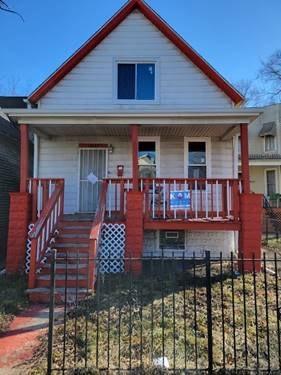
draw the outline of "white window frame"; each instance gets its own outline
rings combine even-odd
[[[105,173],[105,177],[103,178],[108,178],[108,174],[109,158],[109,154],[108,147],[78,147],[78,166],[77,171],[78,169],[77,178],[77,184],[78,182],[77,189],[77,212],[80,213],[80,185],[81,165],[81,151],[84,150],[105,150],[106,152],[106,160]]]
[[[280,192],[279,191],[278,178],[278,169],[276,168],[265,168],[264,171],[264,184],[265,188],[264,190],[267,197],[269,196],[267,186],[267,172],[274,171],[275,173],[275,181],[276,193]]]
[[[188,231],[184,230],[184,244],[185,248],[184,250],[174,249],[163,249],[164,252],[168,252],[179,251],[181,252],[186,251],[187,247],[187,232]],[[158,251],[162,251],[161,247],[160,246],[160,230],[157,230],[157,247]],[[167,229],[168,230],[163,229],[163,231],[167,232],[172,231]],[[177,232],[182,231],[182,230],[172,230]]]
[[[113,102],[116,104],[159,104],[159,83],[160,82],[159,78],[160,74],[159,75],[160,67],[159,58],[114,58],[114,65],[113,72],[114,70],[113,79]],[[126,99],[118,99],[118,64],[155,64],[155,98],[152,100],[148,100]],[[137,74],[135,78],[137,81]]]
[[[276,151],[276,136],[272,136],[274,137],[274,148],[271,150],[266,150],[266,136],[263,137],[264,151],[266,153],[271,153]]]
[[[189,160],[188,155],[189,143],[192,142],[205,142],[206,146],[206,178],[211,178],[212,173],[211,172],[211,138],[209,137],[184,137],[184,174],[185,178],[188,178],[188,176]]]
[[[138,137],[138,145],[139,143],[140,142],[155,142],[156,150],[156,178],[160,177],[160,136],[142,136]]]

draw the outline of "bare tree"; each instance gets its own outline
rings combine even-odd
[[[245,106],[257,106],[264,105],[265,103],[264,93],[262,89],[257,87],[257,86],[253,80],[245,79],[241,79],[241,80],[237,82],[234,85],[237,89],[245,98]]]
[[[281,101],[281,48],[272,54],[267,61],[262,61],[262,68],[260,69],[259,76],[265,83],[268,87],[268,93],[274,101]]]
[[[15,14],[21,18],[22,20],[23,21],[24,21],[23,17],[17,12],[11,9],[7,3],[6,1],[2,0],[0,0],[0,11],[2,11]]]

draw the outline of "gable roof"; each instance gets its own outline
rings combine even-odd
[[[244,101],[243,96],[208,63],[155,12],[142,0],[129,0],[129,2],[122,7],[100,30],[89,39],[67,60],[49,77],[28,97],[29,101],[34,104],[56,85],[63,78],[85,57],[111,33],[123,20],[135,10],[137,9],[192,62],[211,80],[236,104],[238,104]]]

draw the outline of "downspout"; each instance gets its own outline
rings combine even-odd
[[[39,149],[40,141],[39,137],[35,132],[34,135],[34,153],[33,170],[33,176],[34,178],[38,178],[39,166]]]

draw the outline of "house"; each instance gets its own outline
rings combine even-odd
[[[5,263],[7,236],[8,231],[9,205],[9,193],[12,192],[18,191],[19,187],[19,132],[17,126],[7,118],[7,117],[1,110],[2,107],[17,108],[27,108],[23,97],[18,97],[0,96],[0,265]]]
[[[281,177],[280,173],[281,159],[281,104],[274,104],[263,108],[263,113],[253,122],[249,128],[249,153],[250,175],[251,188],[254,192],[262,194],[269,198],[273,206],[278,205],[277,195],[281,193]]]
[[[28,257],[29,287],[35,294],[48,285],[46,255],[52,238],[59,255],[77,249],[93,257],[98,252],[112,256],[140,257],[161,252],[168,256],[173,252],[186,250],[186,256],[192,255],[203,256],[205,250],[210,250],[215,258],[221,250],[226,257],[234,250],[245,257],[260,256],[261,195],[250,193],[248,150],[248,125],[261,114],[255,109],[243,108],[243,96],[232,86],[142,0],[130,0],[110,20],[28,97],[29,105],[28,109],[6,109],[6,113],[21,125],[21,169],[20,192],[11,195],[11,206],[7,268],[10,273],[23,268],[27,230],[29,225]],[[30,131],[35,133],[34,158],[34,176],[29,176],[27,171],[28,157],[27,139]],[[238,179],[238,155],[237,134],[241,135],[241,162],[242,178]],[[141,272],[141,261],[133,263],[135,273]],[[90,272],[90,287],[94,281],[94,272]],[[122,270],[122,265],[118,264],[112,271]],[[85,286],[86,281],[81,280],[80,286]]]

